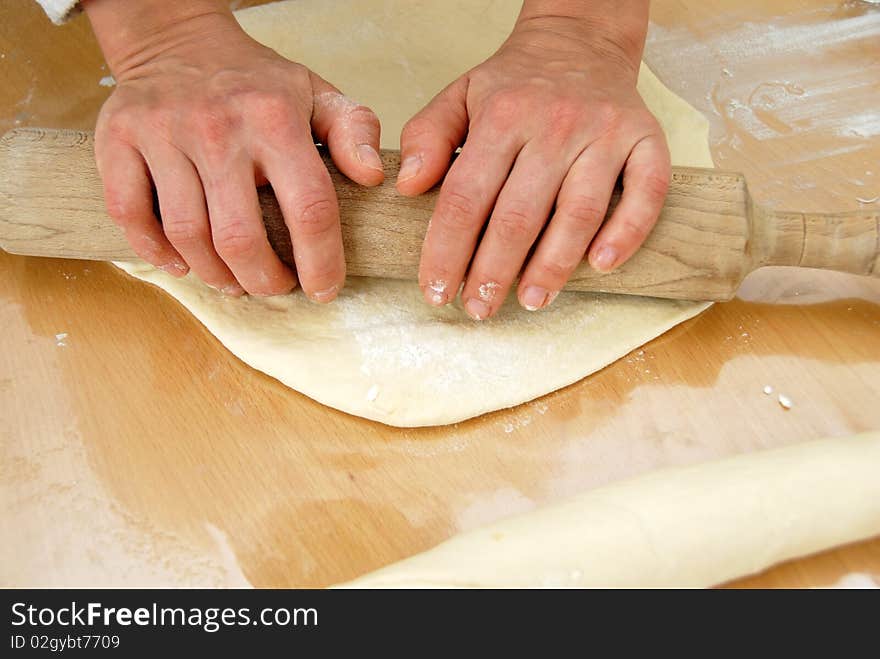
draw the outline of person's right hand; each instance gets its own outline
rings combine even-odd
[[[315,139],[327,145],[335,163],[344,174],[363,185],[377,185],[384,179],[379,149],[380,127],[374,112],[347,99],[333,86],[303,66],[287,60],[247,36],[221,1],[205,0],[183,3],[170,0],[141,0],[132,4],[115,0],[86,0],[84,5],[118,85],[102,109],[96,127],[96,154],[109,214],[123,228],[133,249],[146,261],[178,277],[191,269],[201,280],[227,294],[273,295],[289,292],[299,282],[311,299],[322,303],[333,299],[345,281],[345,266],[337,200],[331,180],[315,146]],[[292,238],[296,274],[280,261],[267,240],[255,187],[271,182]],[[162,223],[154,216],[151,183],[157,190]]]

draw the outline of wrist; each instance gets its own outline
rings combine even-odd
[[[582,45],[603,55],[617,58],[637,72],[643,52],[648,26],[649,0],[525,0],[514,30],[514,36],[518,33],[534,38],[542,32],[552,37],[555,42],[569,42],[576,45]]]
[[[160,55],[175,49],[197,44],[202,47],[216,41],[222,43],[224,35],[241,31],[225,0],[191,0],[185,3],[174,0],[139,0],[135,3],[122,0],[83,0],[82,5],[88,17],[105,58],[114,76],[119,79],[128,72]]]

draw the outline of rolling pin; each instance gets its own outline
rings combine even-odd
[[[585,261],[575,271],[565,290],[606,292],[692,300],[726,300],[732,298],[746,275],[757,268],[774,265],[828,269],[868,276],[880,277],[880,210],[827,214],[771,211],[753,203],[742,175],[715,170],[675,167],[660,220],[642,247],[627,263],[608,275],[594,272]],[[14,254],[99,260],[129,260],[137,258],[118,227],[109,218],[104,207],[102,186],[94,160],[92,135],[88,132],[17,128],[0,138],[0,248]],[[382,151],[387,179],[378,187],[366,188],[353,183],[338,172],[326,153],[322,153],[338,194],[348,275],[416,280],[422,242],[437,196],[438,188],[416,198],[400,196],[393,187],[400,161],[398,152]],[[289,234],[271,187],[260,188],[259,198],[270,243],[284,262],[293,264]],[[612,198],[609,214],[620,199],[620,188]]]

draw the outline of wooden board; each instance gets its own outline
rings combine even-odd
[[[451,534],[621,478],[654,469],[795,442],[880,428],[880,281],[825,273],[772,271],[749,277],[736,300],[716,307],[576,385],[528,404],[447,428],[400,431],[329,410],[239,363],[175,302],[101,264],[0,255],[0,419],[0,583],[33,585],[182,584],[324,585],[346,579],[435,544]],[[648,58],[668,85],[698,107],[733,105],[732,117],[715,116],[715,158],[727,169],[743,170],[764,204],[818,211],[850,210],[880,192],[880,134],[866,117],[880,97],[880,12],[855,2],[833,10],[808,1],[774,3],[775,17],[757,1],[654,2]],[[97,84],[106,73],[84,20],[54,29],[30,3],[5,3],[0,15],[0,133],[18,124],[89,128],[108,89]],[[819,586],[833,584],[851,572],[880,576],[880,538],[789,564],[736,584],[744,586]],[[816,34],[808,47],[832,59],[835,90],[820,67],[792,68],[792,50],[810,25]],[[803,90],[762,104],[765,130],[741,107],[767,80]],[[745,25],[774,32],[774,47],[732,50],[729,31]],[[761,390],[767,384],[791,397],[795,405],[787,412]],[[861,137],[844,134],[855,111]]]

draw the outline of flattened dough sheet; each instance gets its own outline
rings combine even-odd
[[[340,298],[330,306],[314,305],[299,292],[286,297],[226,299],[191,276],[179,280],[143,264],[118,264],[130,274],[157,285],[179,301],[240,359],[317,401],[352,414],[402,427],[447,424],[525,402],[580,380],[706,308],[708,304],[606,295],[562,293],[547,310],[526,313],[511,298],[496,319],[475,324],[456,306],[435,311],[424,304],[416,283],[350,278]],[[306,64],[352,97],[376,110],[383,124],[383,147],[396,148],[403,123],[452,80],[490,55],[509,33],[521,5],[519,1],[446,1],[362,0],[347,3],[301,0],[271,4],[236,13],[247,32],[287,57]],[[646,67],[642,68],[638,88],[665,128],[674,164],[711,167],[706,118],[664,87]]]

